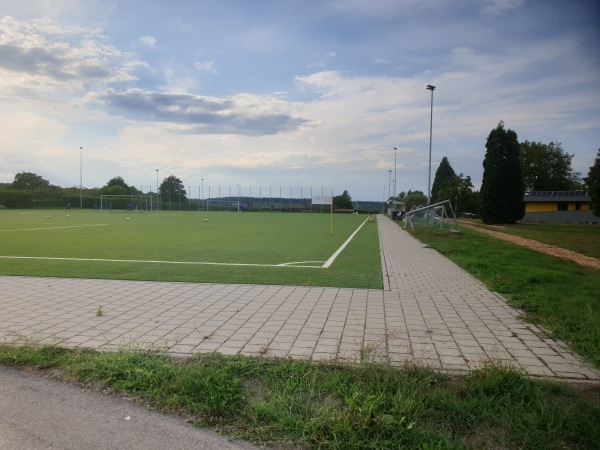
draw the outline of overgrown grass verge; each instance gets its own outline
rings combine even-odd
[[[484,283],[490,290],[498,292],[507,298],[511,305],[526,311],[529,320],[541,326],[550,332],[553,338],[559,338],[569,343],[576,351],[590,360],[596,367],[600,367],[600,306],[597,296],[600,291],[600,277],[597,270],[581,266],[569,261],[560,260],[462,227],[462,235],[447,235],[426,231],[414,231],[413,235],[450,259]]]
[[[199,425],[213,425],[229,434],[258,443],[286,445],[311,449],[377,449],[400,448],[437,449],[484,448],[561,449],[568,448],[600,448],[600,388],[587,385],[585,394],[565,384],[527,378],[518,372],[493,365],[465,376],[452,376],[413,366],[401,368],[372,364],[349,366],[321,363],[211,354],[176,360],[157,353],[131,351],[103,352],[61,349],[56,346],[0,346],[0,364],[51,369],[73,380],[98,383],[117,390],[136,394],[158,410],[192,416]]]

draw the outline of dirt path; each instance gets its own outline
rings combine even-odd
[[[578,264],[600,270],[600,259],[583,255],[579,253],[569,250],[542,243],[538,241],[492,230],[460,221],[461,226],[516,244],[539,252],[553,256],[560,259],[570,260]]]

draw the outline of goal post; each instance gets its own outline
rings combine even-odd
[[[145,211],[150,212],[154,211],[153,196],[149,195],[101,195],[100,209],[108,211],[117,210],[132,211],[136,211],[140,212]]]
[[[426,228],[442,232],[460,233],[459,228],[450,200],[446,200],[438,203],[425,206],[415,206],[409,211],[404,214],[403,221],[403,228],[409,228],[414,231],[417,228]],[[449,216],[446,207],[450,210],[451,214]],[[454,229],[452,226],[451,222],[454,222]]]

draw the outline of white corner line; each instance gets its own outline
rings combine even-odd
[[[353,233],[336,251],[325,263],[322,267],[324,268],[328,268],[332,265],[335,260],[339,255],[351,241],[358,232],[367,221],[369,219],[365,219],[363,222]]]

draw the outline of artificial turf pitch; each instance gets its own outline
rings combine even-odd
[[[310,213],[245,213],[184,211],[138,212],[74,210],[68,213],[63,210],[12,210],[0,212],[0,274],[15,275],[143,280],[323,286],[380,289],[382,285],[377,224],[365,223],[366,215],[333,214],[333,228],[328,214]],[[331,257],[356,233],[332,262]],[[332,265],[324,268],[328,260]]]

